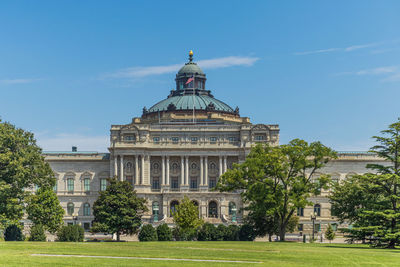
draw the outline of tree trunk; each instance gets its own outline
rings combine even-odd
[[[120,239],[120,234],[121,233],[117,232],[117,240],[119,243]]]
[[[395,249],[395,245],[396,241],[395,239],[391,239],[387,247],[387,248],[391,249]]]
[[[270,234],[268,234],[268,238],[269,242],[272,242],[272,235]]]
[[[286,234],[285,228],[287,227],[283,226],[283,228],[281,225],[280,229],[280,233],[279,234],[281,243],[282,242],[286,241],[285,240],[285,232]]]

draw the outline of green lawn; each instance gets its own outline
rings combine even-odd
[[[242,266],[376,266],[400,266],[400,250],[371,249],[366,246],[358,245],[284,243],[244,242],[156,242],[142,243],[136,242],[114,243],[63,243],[53,242],[49,243],[21,242],[0,242],[0,266],[108,266],[112,265],[119,266],[131,265],[138,266]],[[55,254],[116,256],[135,257],[162,258],[223,260],[253,261],[262,263],[232,263],[210,262],[166,261],[135,259],[82,258],[70,257],[58,257],[30,256],[34,254]]]

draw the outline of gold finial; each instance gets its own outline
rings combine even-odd
[[[193,60],[193,52],[194,51],[190,50],[189,55],[189,62],[192,62]]]
[[[189,55],[192,56],[193,56],[193,52],[194,51],[190,50]]]

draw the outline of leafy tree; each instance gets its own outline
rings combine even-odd
[[[185,240],[190,239],[195,236],[197,229],[203,224],[203,220],[199,218],[199,213],[198,208],[186,195],[177,207],[176,210],[173,214],[173,219],[178,229],[177,229],[181,236]]]
[[[0,120],[0,224],[4,226],[10,223],[17,223],[23,217],[25,199],[30,193],[26,189],[31,188],[35,185],[46,188],[52,188],[55,183],[54,175],[48,163],[44,162],[44,158],[41,154],[42,150],[36,145],[36,141],[33,134],[18,128],[11,124]]]
[[[65,242],[83,242],[84,238],[84,230],[81,226],[77,225],[69,225],[67,226],[62,226],[57,233],[57,235],[58,241]]]
[[[227,231],[228,232],[226,241],[238,241],[239,239],[239,230],[240,230],[239,226],[235,225],[231,224],[233,225],[229,225]]]
[[[139,237],[139,241],[156,241],[158,240],[157,233],[156,229],[150,224],[147,224],[143,226],[140,231],[139,234],[138,239]]]
[[[274,230],[272,224],[276,223],[281,241],[284,241],[288,225],[297,208],[303,208],[312,203],[307,199],[313,194],[317,194],[321,188],[327,188],[328,177],[323,175],[317,179],[313,179],[313,176],[317,170],[321,168],[331,159],[336,157],[336,153],[319,142],[314,142],[309,144],[305,141],[298,139],[294,139],[286,145],[272,146],[259,144],[252,148],[244,163],[234,165],[233,169],[227,171],[220,179],[217,188],[221,191],[229,191],[242,190],[242,198],[248,207],[244,209],[254,213],[256,217],[253,223],[255,227],[253,231],[258,235],[262,233],[272,233]],[[268,222],[267,224],[263,223],[263,216]]]
[[[368,164],[366,167],[370,169],[372,173],[368,173],[364,175],[356,175],[351,179],[336,186],[334,192],[331,197],[331,201],[334,213],[342,221],[347,219],[354,227],[349,231],[353,239],[368,239],[371,244],[382,247],[393,248],[400,243],[400,227],[399,223],[400,217],[399,203],[400,197],[400,118],[398,121],[390,125],[387,130],[382,131],[383,136],[373,136],[378,144],[370,149],[371,152],[375,153],[380,157],[385,160],[385,164]]]
[[[257,235],[252,226],[247,224],[242,224],[239,231],[239,240],[242,241],[254,241]]]
[[[325,238],[331,242],[335,237],[335,232],[332,227],[331,224],[328,224],[328,227],[325,233]]]
[[[219,224],[216,229],[217,231],[217,236],[216,240],[219,241],[224,241],[225,239],[225,242],[228,238],[229,233],[228,230],[227,226],[223,225],[224,224]]]
[[[30,235],[28,239],[30,241],[46,241],[46,237],[43,225],[39,224],[35,224],[31,227],[30,231]]]
[[[217,240],[217,230],[215,226],[213,224],[209,223],[204,223],[198,232],[198,238],[197,236],[198,241],[213,241]]]
[[[4,240],[7,241],[23,241],[25,238],[23,234],[22,233],[20,226],[19,226],[15,224],[11,224],[7,226],[4,233]]]
[[[28,215],[28,219],[32,221],[36,225],[40,225],[51,233],[55,233],[63,224],[64,209],[61,206],[58,198],[56,194],[52,189],[48,188],[40,188],[35,194],[30,196],[28,200],[28,205],[26,209]]]
[[[170,228],[169,228],[167,224],[163,223],[157,227],[157,231],[158,241],[171,241],[172,239],[172,232]]]
[[[145,204],[146,200],[142,198],[137,197],[136,193],[130,183],[126,181],[120,181],[115,178],[112,178],[107,180],[109,184],[105,191],[100,192],[100,196],[93,205],[93,213],[94,217],[93,226],[91,229],[92,232],[100,232],[112,234],[117,234],[117,240],[120,241],[120,234],[129,234],[131,235],[137,233],[142,223],[141,219],[144,212],[149,211]]]

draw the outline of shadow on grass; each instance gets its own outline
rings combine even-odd
[[[337,248],[356,249],[370,250],[374,249],[375,250],[379,250],[385,252],[389,252],[400,253],[400,250],[396,249],[392,249],[380,248],[364,246],[354,246],[354,247],[351,245],[344,246],[342,245],[334,245],[328,244],[330,245],[321,245],[321,247],[333,248]]]

